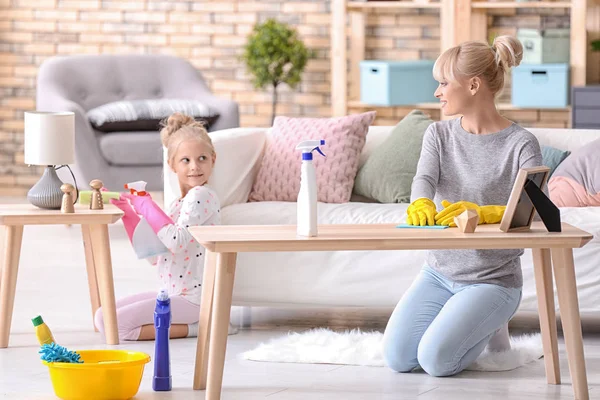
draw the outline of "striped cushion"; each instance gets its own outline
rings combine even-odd
[[[219,117],[218,113],[199,101],[182,99],[151,99],[143,100],[119,101],[102,105],[87,112],[87,117],[94,128],[99,131],[104,132],[129,131],[157,131],[161,121],[175,112],[181,112],[205,123],[207,130],[210,126]]]

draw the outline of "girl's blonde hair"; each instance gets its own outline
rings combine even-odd
[[[479,77],[485,81],[493,94],[497,94],[503,89],[505,75],[511,67],[520,65],[523,54],[523,48],[518,39],[505,35],[496,37],[491,47],[484,42],[469,41],[447,50],[436,60],[433,71],[434,78],[439,81],[449,80],[456,81],[458,77],[467,78]]]
[[[194,139],[205,142],[210,147],[212,157],[216,155],[212,141],[205,128],[203,123],[195,120],[191,117],[178,112],[170,116],[167,120],[160,123],[163,127],[160,132],[162,144],[168,151],[168,163],[172,166],[173,159],[180,144],[184,141],[190,139]]]

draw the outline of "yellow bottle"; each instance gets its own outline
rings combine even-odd
[[[40,345],[54,343],[55,341],[51,332],[48,326],[44,322],[41,316],[36,316],[32,321],[35,328],[35,332]]]

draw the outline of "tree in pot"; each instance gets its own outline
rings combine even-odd
[[[309,58],[313,57],[312,52],[306,48],[304,44],[298,37],[296,30],[283,23],[278,22],[274,19],[268,19],[264,23],[255,25],[246,45],[242,57],[248,70],[253,76],[253,84],[257,88],[273,87],[271,125],[275,117],[278,98],[277,89],[280,84],[285,83],[293,90],[301,80],[301,75]]]

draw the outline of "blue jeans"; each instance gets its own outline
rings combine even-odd
[[[386,328],[383,340],[383,356],[388,366],[398,372],[409,372],[418,366],[432,376],[447,376],[456,374],[470,365],[480,355],[495,332],[510,320],[516,311],[521,300],[522,288],[506,288],[498,285],[486,284],[460,284],[449,280],[426,265],[397,305],[391,316]]]

